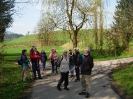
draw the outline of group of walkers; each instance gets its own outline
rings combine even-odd
[[[61,85],[64,81],[64,88],[65,90],[69,90],[68,86],[69,82],[69,77],[74,77],[74,70],[76,74],[76,79],[73,81],[76,82],[81,81],[82,88],[83,90],[78,94],[81,95],[85,95],[87,99],[88,98],[90,97],[91,85],[90,81],[91,79],[91,73],[93,66],[93,59],[90,53],[90,50],[87,46],[84,50],[84,53],[81,55],[78,48],[74,48],[74,53],[71,48],[69,51],[69,53],[67,53],[67,50],[63,50],[62,53],[63,54],[59,57],[56,51],[57,50],[53,48],[50,53],[49,58],[51,63],[52,69],[52,73],[57,73],[57,75],[60,71],[61,76],[57,85],[57,88],[60,92],[62,89],[61,90]],[[26,81],[27,72],[29,71],[34,74],[32,74],[32,79],[33,77],[35,81],[37,79],[36,75],[36,71],[37,71],[39,80],[40,79],[42,79],[40,71],[40,66],[39,62],[41,59],[41,63],[43,71],[45,71],[46,62],[47,60],[47,56],[44,50],[41,50],[41,53],[38,52],[36,47],[34,46],[33,45],[30,51],[30,61],[28,60],[27,55],[27,50],[22,50],[22,62],[23,70],[22,77],[22,81]],[[30,69],[28,65],[31,60],[32,69]],[[81,74],[81,80],[80,77],[80,72]]]
[[[62,84],[64,80],[64,88],[65,90],[69,90],[68,85],[69,82],[68,77],[69,71],[70,73],[70,77],[74,77],[74,67],[75,69],[76,75],[76,79],[73,81],[77,82],[81,80],[81,83],[82,87],[82,91],[78,94],[81,95],[85,95],[86,98],[89,98],[90,97],[91,87],[91,72],[94,65],[93,62],[93,58],[90,53],[90,50],[87,46],[84,50],[84,53],[81,55],[78,48],[74,48],[75,52],[74,54],[70,48],[69,53],[68,55],[66,50],[63,50],[63,54],[61,59],[62,59],[60,66],[60,68],[61,76],[57,85],[57,89],[60,91],[62,90],[61,88],[61,84]],[[80,71],[81,73],[81,79],[80,78]]]
[[[36,47],[34,46],[33,45],[30,51],[30,60],[28,60],[27,55],[27,50],[25,49],[22,50],[22,55],[21,55],[23,70],[22,77],[22,81],[25,82],[26,80],[27,73],[28,71],[31,72],[31,79],[32,77],[35,81],[37,79],[36,72],[37,70],[38,76],[39,77],[37,78],[42,79],[40,71],[40,66],[39,62],[41,59],[42,67],[43,71],[45,71],[45,67],[47,59],[47,56],[44,50],[42,48],[41,53],[38,52]],[[32,70],[29,66],[29,65],[31,61],[32,68]]]

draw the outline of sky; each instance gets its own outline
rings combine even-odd
[[[15,10],[18,12],[14,15],[13,16],[14,21],[11,27],[7,29],[7,31],[14,32],[14,33],[26,35],[28,32],[29,30],[30,34],[32,34],[34,30],[37,25],[38,22],[41,15],[41,0],[29,0],[32,1],[38,1],[40,2],[24,3],[16,3],[15,8]],[[116,4],[117,6],[116,0],[104,0],[109,2],[106,4],[104,5],[106,5],[105,10],[106,13],[107,11],[107,17],[106,24],[108,24],[108,27],[110,25],[113,20],[113,16],[115,9]],[[22,2],[27,0],[15,0],[18,2]]]

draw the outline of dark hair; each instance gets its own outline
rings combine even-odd
[[[22,54],[23,54],[28,50],[24,49],[22,50]]]

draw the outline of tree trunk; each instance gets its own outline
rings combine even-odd
[[[96,51],[98,48],[98,31],[97,18],[98,17],[97,10],[97,6],[98,6],[96,1],[95,0],[94,11],[94,29],[95,39]]]
[[[102,1],[100,1],[100,51],[104,50],[103,49],[103,12]]]
[[[72,41],[73,45],[73,48],[76,48],[78,43],[77,38],[77,34],[78,34],[75,30],[73,33],[73,37]]]

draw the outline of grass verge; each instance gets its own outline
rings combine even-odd
[[[113,76],[114,82],[112,83],[113,85],[114,88],[115,86],[115,91],[117,91],[119,95],[120,95],[122,99],[133,99],[133,63],[132,65],[124,67],[121,67],[117,69],[115,69],[111,76],[112,78]]]
[[[20,99],[24,94],[24,92],[26,92],[31,84],[30,76],[28,73],[28,75],[27,79],[28,78],[26,83],[23,83],[22,80],[22,67],[14,64],[10,62],[5,61],[1,64],[0,69],[0,99]]]

